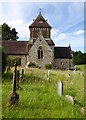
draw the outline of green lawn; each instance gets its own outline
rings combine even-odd
[[[47,70],[34,68],[32,76],[30,74],[30,69],[23,68],[25,69],[25,80],[22,82],[20,82],[20,86],[21,86],[23,90],[18,90],[17,92],[19,95],[19,102],[18,106],[15,106],[9,107],[8,101],[9,97],[10,92],[11,94],[12,86],[12,70],[9,74],[5,73],[3,76],[2,89],[2,117],[5,118],[82,118],[84,117],[82,113],[80,111],[81,108],[84,104],[84,76],[80,74],[83,72],[83,68],[81,66],[81,71],[77,71],[75,74],[73,71],[69,71],[70,75],[70,77],[68,77],[68,71],[52,70],[50,72],[50,79],[48,80],[45,79],[45,73],[47,73]],[[63,89],[64,87],[63,96],[61,97],[59,97],[57,93],[57,84],[60,79],[63,83]],[[66,96],[67,94],[72,95],[76,101],[76,103],[75,105],[71,105],[65,98],[65,94]],[[20,66],[18,69],[22,70],[21,69]]]

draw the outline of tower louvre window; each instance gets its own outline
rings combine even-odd
[[[38,59],[43,59],[43,51],[42,47],[39,47],[38,50]]]

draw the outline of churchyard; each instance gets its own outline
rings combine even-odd
[[[64,70],[52,70],[33,68],[25,68],[17,67],[20,73],[19,83],[16,84],[18,84],[20,89],[17,89],[16,92],[19,96],[19,99],[17,104],[9,104],[10,95],[15,88],[13,88],[13,80],[15,77],[13,79],[13,76],[14,68],[12,68],[10,72],[6,72],[3,74],[2,85],[2,117],[5,118],[83,118],[84,116],[83,112],[82,111],[84,104],[84,68],[83,66],[79,66],[80,69],[76,71]],[[22,71],[22,69],[24,69],[23,73],[23,78],[21,77]]]

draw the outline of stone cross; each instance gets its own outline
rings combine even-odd
[[[62,81],[58,81],[58,95],[61,96],[62,96],[63,92],[63,85]]]
[[[16,92],[16,81],[17,69],[17,63],[15,63],[15,67],[13,77],[13,83],[12,92],[9,97],[9,103],[10,105],[14,105],[18,104],[19,96]]]
[[[13,75],[13,92],[16,91],[16,83],[17,71],[17,63],[15,63],[15,67]]]
[[[17,71],[17,75],[16,80],[16,89],[18,90],[20,86],[19,85],[19,78],[20,74],[18,69]]]

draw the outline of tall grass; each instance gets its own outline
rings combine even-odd
[[[25,69],[25,80],[20,82],[20,87],[21,85],[22,90],[18,90],[17,92],[19,95],[19,102],[18,106],[15,106],[9,107],[8,101],[9,97],[10,92],[11,94],[12,86],[12,73],[7,74],[6,72],[3,76],[2,91],[2,117],[5,118],[82,118],[84,117],[80,111],[81,108],[84,104],[84,77],[85,76],[81,75],[81,71],[77,71],[75,74],[73,71],[69,71],[51,70],[50,72],[50,76],[49,80],[46,80],[45,75],[47,72],[47,70],[34,68],[31,76],[30,73],[30,69],[26,68],[28,69],[23,68]],[[57,86],[58,80],[62,80],[64,89],[62,97],[58,96],[57,91]],[[66,100],[65,97],[66,94],[72,95],[76,101],[76,103],[77,104],[73,105]],[[68,77],[68,74],[70,74],[70,77]],[[21,68],[17,68],[20,69],[21,71]]]

